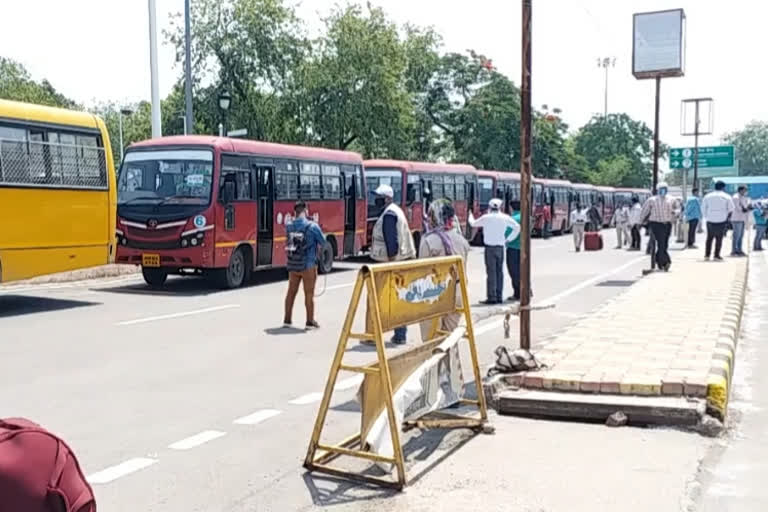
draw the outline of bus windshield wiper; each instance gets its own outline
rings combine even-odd
[[[146,201],[160,201],[163,199],[156,196],[140,196],[124,201],[120,202],[117,204],[125,205],[131,203],[135,201],[145,200]]]
[[[167,197],[162,199],[162,201],[157,204],[161,205],[165,204],[170,201],[178,199],[192,199],[205,200],[206,198],[200,196],[194,195],[186,195],[182,194],[180,195],[176,195]]]

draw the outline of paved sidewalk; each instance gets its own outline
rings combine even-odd
[[[744,298],[748,258],[727,258],[722,262],[704,262],[702,250],[672,251],[673,263],[670,273],[658,272],[639,279],[625,292],[577,321],[543,346],[536,354],[549,369],[512,377],[523,388],[594,393],[653,396],[657,395],[707,398],[709,407],[719,416],[724,415],[736,341]]]

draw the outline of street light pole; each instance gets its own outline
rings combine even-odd
[[[693,187],[698,189],[698,152],[699,140],[700,118],[700,102],[697,100],[695,103],[695,113],[694,140],[694,147],[693,164],[694,168]]]
[[[156,23],[156,9],[155,0],[148,0],[149,20],[150,63],[151,73],[151,116],[152,138],[162,137],[162,127],[159,89],[158,68],[157,42]]]
[[[615,67],[616,58],[606,57],[604,58],[598,58],[597,62],[598,66],[604,68],[605,72],[604,97],[604,117],[607,117],[608,109],[608,91],[609,71],[609,67]]]
[[[191,39],[190,0],[185,0],[185,108],[185,127],[184,134],[191,133],[194,131],[194,119],[192,97],[192,84],[191,61]]]
[[[530,303],[531,295],[530,291],[531,265],[531,183],[532,179],[531,144],[532,112],[531,98],[532,48],[532,0],[522,0],[522,45],[521,108],[521,189],[520,193],[521,203],[521,229],[520,238],[521,246],[520,269],[520,303],[519,307],[520,329],[520,349],[530,350],[531,343],[530,320]]]
[[[124,156],[123,126],[123,116],[127,117],[131,115],[133,111],[127,108],[121,108],[118,114],[119,124],[119,132],[120,154],[120,162],[122,163]]]

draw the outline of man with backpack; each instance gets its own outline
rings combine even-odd
[[[295,218],[291,222],[286,224],[287,239],[286,244],[287,269],[289,273],[289,283],[285,301],[284,327],[292,327],[292,313],[294,304],[299,288],[302,283],[305,298],[306,316],[306,330],[320,328],[314,317],[314,297],[318,263],[317,258],[318,251],[325,245],[325,237],[319,225],[307,218],[307,205],[302,201],[298,201],[294,207]]]

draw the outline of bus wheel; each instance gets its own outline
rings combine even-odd
[[[166,269],[160,268],[142,267],[142,274],[145,281],[148,285],[154,288],[159,288],[163,286],[167,279],[168,273]]]
[[[334,255],[333,248],[330,242],[326,241],[321,249],[319,254],[318,265],[318,270],[320,274],[328,274],[332,271],[334,260]]]
[[[219,286],[226,289],[232,289],[240,287],[244,282],[248,273],[246,266],[246,259],[243,250],[240,248],[233,252],[227,268],[219,270]]]

